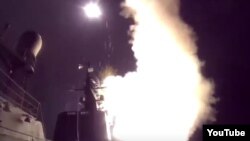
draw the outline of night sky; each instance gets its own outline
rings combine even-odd
[[[77,69],[78,64],[90,61],[97,71],[109,64],[116,68],[121,75],[134,70],[136,61],[131,50],[131,46],[128,43],[129,38],[127,35],[130,21],[119,16],[119,0],[103,0],[103,9],[105,14],[103,18],[96,21],[91,21],[86,18],[81,8],[86,0],[0,0],[0,28],[7,22],[13,26],[5,36],[5,43],[10,47],[14,47],[19,36],[26,30],[32,29],[40,33],[43,39],[43,48],[37,59],[37,66],[36,74],[31,78],[29,91],[42,103],[43,113],[48,137],[52,139],[57,114],[65,110],[70,101],[75,101],[77,94],[67,91],[73,87],[79,87],[83,84],[84,72]],[[203,70],[204,75],[213,80],[216,86],[215,91],[216,96],[220,98],[219,103],[215,105],[217,112],[217,124],[250,124],[250,112],[247,107],[250,107],[250,87],[250,58],[248,54],[250,53],[249,44],[250,24],[249,7],[250,3],[245,0],[182,0],[181,5],[181,14],[184,20],[192,27],[196,34],[197,38],[198,50],[199,58],[207,64]],[[111,38],[111,47],[105,46],[109,34]],[[105,21],[109,20],[109,28],[105,28]],[[199,138],[199,133],[198,135],[193,138]]]

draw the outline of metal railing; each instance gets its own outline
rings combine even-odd
[[[37,100],[26,91],[18,84],[6,73],[0,68],[0,96],[14,104],[16,106],[22,109],[22,110],[35,117],[38,118],[39,115],[41,111],[41,105],[39,101]]]
[[[14,135],[18,135],[21,136],[19,135],[27,137],[28,140],[33,141],[51,141],[53,140],[44,139],[33,136],[28,134],[13,130],[6,127],[4,127],[0,125],[0,129],[5,130],[9,132],[16,134]],[[6,136],[10,138],[14,138],[18,139],[18,137],[13,135],[5,134],[7,133],[4,134],[0,132],[0,135],[2,135]],[[24,139],[19,139],[22,140]]]

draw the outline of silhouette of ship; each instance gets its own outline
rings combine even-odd
[[[4,45],[4,36],[7,31],[11,26],[7,23],[0,35],[0,141],[46,141],[42,119],[41,108],[40,102],[27,92],[25,88],[27,85],[27,80],[35,71],[35,66],[36,58],[42,46],[42,39],[40,35],[34,31],[25,31],[21,36],[15,49],[13,50]]]
[[[42,47],[42,38],[37,32],[31,31],[27,31],[22,34],[15,49],[13,50],[4,45],[4,36],[10,27],[7,23],[0,35],[0,141],[47,141],[44,129],[40,102],[26,91],[27,84],[27,80],[35,71],[35,64],[37,56]],[[88,65],[87,74],[84,87],[80,89],[74,89],[74,91],[83,91],[83,95],[79,101],[84,107],[75,111],[66,111],[59,114],[57,120],[54,136],[54,141],[105,141],[112,140],[110,131],[111,127],[106,121],[106,113],[100,106],[103,100],[102,96],[97,97],[97,89],[101,89],[96,83],[91,75],[92,71],[89,63]]]
[[[102,108],[100,105],[104,99],[101,95],[98,95],[98,89],[103,89],[97,84],[99,83],[95,81],[91,75],[92,71],[92,69],[88,63],[87,73],[85,81],[85,85],[83,88],[77,89],[72,90],[75,91],[82,91],[84,95],[81,97],[79,101],[82,106],[82,108],[76,111],[66,111],[59,114],[57,120],[54,138],[55,141],[106,141],[111,140],[111,134],[110,127],[111,127],[106,120],[107,114]]]

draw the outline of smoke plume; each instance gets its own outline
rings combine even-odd
[[[103,84],[106,88],[104,92],[105,98],[105,105],[110,115],[116,117],[116,122],[114,130],[114,135],[117,139],[125,141],[144,140],[170,140],[187,141],[197,128],[206,121],[213,119],[213,110],[211,106],[214,102],[213,93],[213,84],[201,74],[202,63],[197,56],[197,48],[195,42],[194,34],[188,25],[183,22],[179,14],[179,0],[127,0],[123,5],[123,9],[122,15],[126,17],[132,17],[136,24],[131,27],[132,49],[137,60],[137,71],[127,73],[124,77],[118,76],[110,76],[104,79]]]

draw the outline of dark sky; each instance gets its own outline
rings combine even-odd
[[[103,7],[105,11],[105,18],[109,20],[110,28],[107,30],[104,25],[104,20],[94,21],[90,21],[85,18],[81,6],[86,1],[74,0],[0,0],[0,28],[7,22],[11,23],[12,27],[6,36],[5,43],[13,48],[21,33],[28,29],[32,29],[38,32],[42,35],[44,46],[38,57],[36,74],[31,79],[30,91],[35,97],[41,101],[48,137],[52,137],[57,114],[64,110],[68,101],[72,101],[76,98],[67,90],[75,86],[79,86],[83,83],[84,73],[77,70],[77,65],[89,60],[97,71],[105,65],[110,64],[122,74],[135,68],[135,60],[130,47],[127,43],[129,38],[127,35],[128,26],[130,22],[119,16],[119,0],[105,0]],[[193,29],[196,33],[199,52],[199,57],[207,63],[204,69],[204,74],[213,79],[216,85],[215,94],[222,100],[215,106],[218,111],[216,124],[230,123],[250,123],[250,113],[248,109],[250,105],[249,72],[250,72],[249,57],[250,26],[249,6],[250,2],[237,0],[182,0],[181,7],[181,13],[183,18]],[[107,41],[107,35],[111,35],[112,48],[105,48],[105,41]]]
[[[250,91],[249,87],[250,73],[250,59],[249,55],[250,49],[249,50],[250,28],[249,29],[250,21],[249,10],[250,1],[240,0],[183,0],[182,5],[182,14],[187,23],[192,26],[198,37],[199,57],[206,62],[206,66],[204,69],[204,74],[213,79],[216,85],[215,93],[220,99],[219,103],[215,105],[218,112],[217,115],[217,120],[216,124],[250,124],[250,113],[249,109],[250,105]]]

